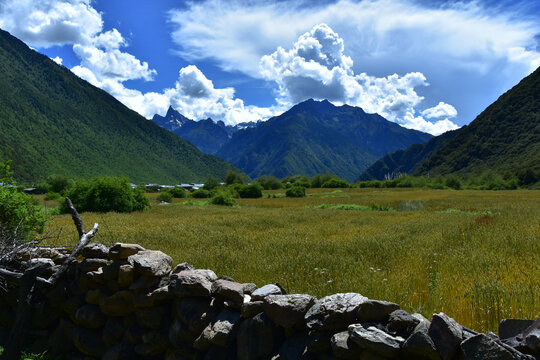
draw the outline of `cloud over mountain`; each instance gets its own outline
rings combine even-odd
[[[348,104],[362,107],[366,112],[382,114],[385,118],[407,127],[436,134],[459,127],[447,119],[433,123],[416,114],[416,108],[424,98],[415,91],[416,87],[429,85],[423,73],[413,72],[400,76],[396,74],[379,78],[362,73],[355,76],[353,69],[353,60],[345,54],[344,40],[326,24],[319,24],[308,32],[300,36],[289,51],[281,47],[271,54],[263,56],[260,62],[261,74],[268,80],[275,81],[279,87],[279,96],[282,103],[297,103],[310,98],[325,99],[342,104]]]

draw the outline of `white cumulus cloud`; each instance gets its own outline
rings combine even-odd
[[[443,102],[439,102],[439,104],[434,107],[429,108],[422,111],[421,114],[427,118],[431,119],[436,118],[444,118],[442,117],[451,118],[457,116],[457,110],[451,105]]]
[[[88,43],[90,39],[102,30],[103,24],[101,16],[91,5],[91,0],[70,0],[66,1],[56,0],[2,0],[0,4],[0,28],[3,28],[33,47],[47,47],[58,45],[81,43]]]
[[[279,46],[274,53],[261,57],[260,70],[265,79],[277,82],[279,90],[280,102],[292,104],[311,98],[324,99],[343,104],[348,104],[361,107],[367,112],[380,114],[389,120],[396,122],[406,127],[437,134],[458,127],[447,119],[433,123],[426,120],[420,115],[416,115],[416,108],[424,98],[415,91],[416,87],[429,85],[423,73],[413,72],[400,76],[395,74],[384,77],[371,76],[364,73],[355,75],[353,71],[353,60],[345,54],[344,40],[326,24],[318,24],[310,31],[300,36],[289,51]],[[440,103],[438,107],[426,110],[427,115],[433,114],[437,111],[450,110],[457,112],[451,105]]]

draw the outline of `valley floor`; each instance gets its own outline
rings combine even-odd
[[[284,198],[284,190],[264,192],[278,198],[238,199],[239,207],[232,208],[199,203],[183,204],[187,199],[176,199],[171,205],[158,205],[153,194],[148,194],[154,206],[148,211],[129,214],[108,213],[104,214],[86,213],[82,216],[88,228],[95,221],[101,225],[95,240],[106,244],[117,242],[138,243],[149,249],[158,249],[172,256],[175,263],[188,262],[199,268],[211,268],[219,275],[227,275],[240,282],[255,282],[258,286],[278,282],[290,293],[308,293],[320,297],[339,292],[357,292],[370,298],[396,302],[409,312],[420,312],[430,319],[434,312],[443,311],[464,325],[482,331],[496,331],[500,318],[538,318],[540,314],[540,191],[461,191],[414,189],[310,189],[306,198]],[[57,244],[75,244],[77,235],[69,216],[57,216],[49,225],[49,234],[60,233]]]

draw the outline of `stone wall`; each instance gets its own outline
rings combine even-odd
[[[492,333],[480,334],[465,328],[443,313],[433,315],[431,321],[418,314],[409,314],[394,303],[369,299],[357,293],[341,293],[318,299],[306,294],[287,295],[280,286],[269,284],[259,288],[253,283],[238,283],[227,277],[219,277],[211,270],[196,269],[185,262],[173,268],[172,258],[160,251],[146,250],[139,245],[118,243],[109,248],[99,244],[88,245],[83,251],[81,258],[71,264],[67,275],[55,288],[43,290],[32,308],[31,321],[27,326],[26,348],[37,353],[46,350],[54,356],[67,359],[307,359],[540,359],[540,320],[503,320],[499,332],[501,339]],[[20,261],[20,272],[38,266],[40,276],[49,277],[66,258],[66,253],[59,249],[38,249],[32,254],[26,254]],[[9,284],[0,295],[0,344],[4,341],[12,324],[17,305],[17,284]]]

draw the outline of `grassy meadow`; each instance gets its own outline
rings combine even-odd
[[[172,256],[175,263],[188,262],[199,268],[211,268],[219,275],[228,275],[240,282],[255,282],[258,286],[278,282],[291,293],[309,293],[318,297],[340,292],[358,292],[370,298],[396,302],[409,312],[419,312],[429,318],[433,313],[443,311],[465,326],[481,331],[496,331],[501,318],[536,318],[540,316],[540,192],[523,190],[509,191],[496,191],[404,189],[309,189],[307,198],[285,198],[284,190],[266,191],[264,196],[273,195],[277,198],[237,199],[238,207],[214,206],[195,201],[190,205],[183,204],[187,199],[175,199],[172,205],[158,205],[154,194],[149,194],[153,207],[147,211],[128,214],[112,213],[82,213],[87,229],[96,221],[101,227],[95,240],[109,245],[115,242],[138,243],[149,249],[158,249]],[[54,216],[48,227],[49,234],[58,236],[54,243],[65,245],[76,243],[77,235],[70,216]],[[40,201],[48,206],[56,206],[51,202],[44,202],[41,196]]]

